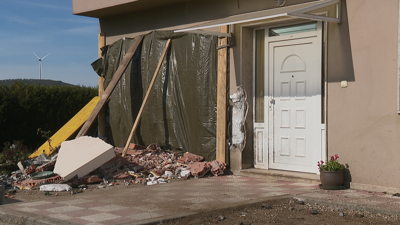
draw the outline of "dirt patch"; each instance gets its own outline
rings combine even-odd
[[[331,207],[327,205],[315,204],[311,204],[293,198],[289,199],[282,199],[253,204],[252,205],[237,207],[209,212],[206,212],[191,216],[163,221],[162,224],[185,225],[191,224],[196,225],[205,224],[236,225],[283,224],[371,224],[400,224],[400,218],[396,215],[386,215],[365,211]]]

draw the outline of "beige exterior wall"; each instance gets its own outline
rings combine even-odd
[[[341,162],[348,164],[353,183],[375,185],[400,188],[400,176],[396,173],[399,169],[400,154],[398,154],[400,145],[400,117],[397,113],[397,71],[399,4],[398,0],[386,0],[384,5],[381,1],[347,0],[342,3],[342,24],[328,23],[327,28],[327,135],[328,155],[339,154]],[[272,1],[258,0],[250,0],[242,1],[232,0],[219,1],[212,0],[178,2],[171,5],[138,11],[110,17],[100,18],[101,32],[106,34],[107,45],[123,37],[130,37],[156,29],[170,29],[187,27],[191,25],[236,14],[272,8],[276,7]],[[252,91],[253,85],[252,74],[253,40],[252,33],[254,27],[281,23],[285,21],[264,21],[263,24],[251,26],[237,25],[233,26],[236,45],[230,49],[230,75],[231,93],[235,91],[237,85],[241,85],[247,90],[250,110],[246,121],[247,139],[247,144],[242,156],[242,166],[246,168],[253,166],[253,144]],[[287,4],[297,4],[307,2],[310,0],[290,0]],[[342,88],[339,83],[343,80],[348,81],[348,88]]]
[[[329,27],[328,89],[328,155],[339,154],[341,162],[348,164],[353,182],[358,183],[395,187],[400,188],[400,153],[400,117],[397,113],[397,61],[399,0],[391,0],[379,1],[347,0],[348,25],[350,38],[349,42],[339,36],[347,32],[342,26],[346,26],[347,20],[337,26],[333,25]],[[347,88],[340,88],[340,80],[349,80]],[[337,49],[341,45],[346,48]]]
[[[107,37],[107,45],[123,37],[132,37],[139,34],[146,33],[152,30],[163,29],[178,29],[191,26],[196,24],[237,14],[255,11],[278,7],[274,3],[274,1],[256,0],[237,1],[237,0],[204,0],[200,1],[190,1],[180,2],[166,6],[158,7],[139,11],[134,13],[130,13],[104,18],[100,18],[100,22],[101,32],[105,33]],[[310,0],[292,0],[287,2],[287,6],[311,1]]]
[[[130,13],[147,9],[157,7],[174,3],[186,1],[187,0],[73,0],[73,14],[92,17],[101,18],[113,16],[120,14],[126,13]]]

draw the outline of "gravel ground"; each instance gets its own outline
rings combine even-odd
[[[305,203],[294,198],[289,199],[283,199],[275,200],[239,207],[209,212],[205,212],[200,214],[187,217],[164,221],[159,224],[172,224],[177,225],[202,224],[239,225],[278,224],[365,224],[400,224],[400,218],[396,215],[384,215],[366,211],[362,211],[340,208],[333,208],[327,205]]]

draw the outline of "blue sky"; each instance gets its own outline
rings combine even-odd
[[[98,49],[97,38],[99,29],[98,23],[98,19],[73,15],[72,12],[72,0],[0,0],[0,80],[9,79],[39,79],[39,61],[33,53],[34,51],[40,58],[50,53],[48,57],[43,60],[42,79],[47,79],[56,80],[78,85],[91,86],[98,86],[98,81],[97,74],[92,70],[91,63],[97,59],[98,55]]]

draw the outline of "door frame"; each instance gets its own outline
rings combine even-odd
[[[326,160],[327,156],[326,120],[327,116],[326,117],[327,109],[326,111],[327,87],[327,41],[326,37],[328,23],[324,22],[318,21],[317,31],[299,33],[294,37],[289,37],[292,35],[273,37],[268,37],[268,29],[271,28],[306,23],[308,21],[301,20],[299,21],[292,21],[280,23],[276,23],[272,25],[262,26],[253,28],[253,72],[252,76],[253,84],[252,96],[253,100],[253,120],[254,132],[253,134],[254,168],[269,169],[269,150],[273,144],[273,139],[271,133],[273,129],[270,125],[270,120],[274,118],[269,112],[269,103],[272,99],[269,69],[269,43],[275,41],[273,40],[279,41],[301,39],[299,38],[309,37],[312,32],[316,32],[320,37],[321,51],[321,107],[320,111],[322,117],[320,125],[321,136],[321,151],[320,156],[314,161],[322,160]],[[255,63],[256,63],[255,57],[256,51],[256,30],[265,30],[264,53],[264,96],[266,95],[269,97],[264,97],[264,123],[255,123],[255,110],[256,104],[255,93],[256,87],[255,83],[256,77]],[[261,146],[263,150],[261,154],[258,150]],[[319,172],[316,166],[315,173],[319,173]],[[262,136],[262,141],[260,141],[260,136]],[[316,125],[315,129],[318,129]]]

